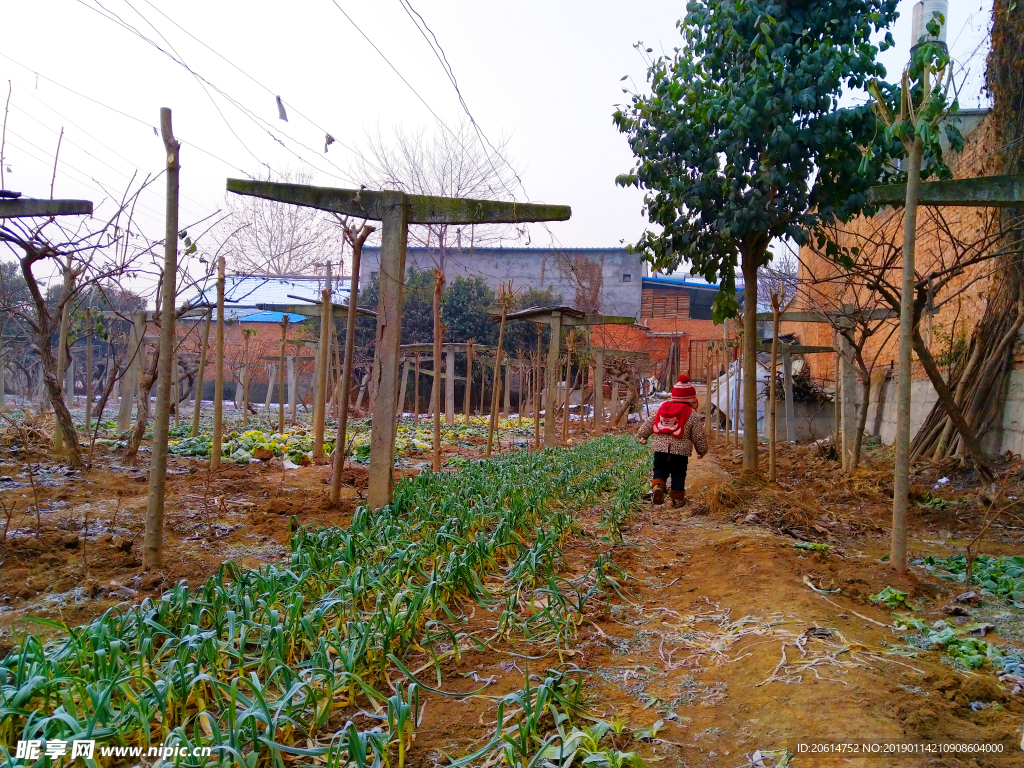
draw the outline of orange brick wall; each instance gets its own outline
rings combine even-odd
[[[226,387],[239,380],[241,367],[244,360],[243,330],[256,331],[249,338],[248,358],[251,363],[249,377],[250,387],[268,384],[268,365],[274,364],[280,353],[281,325],[277,323],[242,323],[236,321],[225,324],[224,377]],[[315,341],[316,335],[308,329],[309,323],[290,323],[288,327],[286,354],[309,359],[296,360],[296,371],[301,380],[312,376],[314,366],[312,359],[316,351],[302,346],[300,342],[310,339]],[[204,321],[179,322],[177,330],[178,341],[177,346],[178,353],[183,356],[194,356],[189,364],[191,368],[198,358],[203,335]],[[213,383],[215,376],[216,324],[211,327],[204,382]],[[151,323],[146,330],[147,336],[157,336],[160,330]],[[268,355],[276,359],[272,361],[259,359]]]
[[[922,329],[933,353],[940,358],[948,346],[950,337],[970,333],[984,313],[987,295],[991,287],[992,261],[970,267],[935,298],[937,305],[950,297],[935,313],[922,319]],[[923,276],[949,263],[951,237],[966,243],[977,242],[986,229],[991,210],[971,207],[942,208],[940,221],[935,208],[919,208],[915,264],[917,275]],[[842,285],[838,278],[841,274],[835,265],[805,246],[800,252],[799,293],[795,309],[832,309],[849,302],[860,308],[873,306],[865,290]],[[889,208],[872,217],[861,217],[844,226],[840,243],[848,247],[859,246],[867,253],[881,254],[885,251],[869,243],[874,242],[893,244],[902,251],[904,210]],[[953,159],[950,165],[956,178],[969,178],[999,173],[994,132],[986,119],[969,136],[963,153]],[[876,361],[876,370],[898,363],[898,321],[894,319],[886,322],[865,344],[865,358]],[[794,333],[803,345],[833,346],[833,330],[827,323],[782,323],[781,333]],[[831,354],[808,355],[812,376],[834,382],[835,355]],[[903,260],[897,256],[892,262],[890,282],[898,283]],[[925,377],[924,372],[914,355],[914,378]],[[823,285],[811,285],[814,279],[837,280]],[[888,307],[877,298],[874,303],[879,309]]]

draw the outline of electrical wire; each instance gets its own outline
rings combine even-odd
[[[132,25],[122,19],[119,15],[103,6],[98,0],[92,0],[102,11],[81,0],[75,0],[81,5],[135,35],[183,68],[193,76],[205,92],[227,128],[249,154],[260,164],[280,176],[285,175],[274,170],[268,163],[261,161],[241,138],[230,123],[207,89],[211,88],[239,111],[285,150],[317,171],[333,178],[349,183],[355,183],[350,176],[340,176],[319,166],[302,156],[285,143],[277,134],[286,138],[306,151],[319,156],[313,149],[291,136],[279,127],[274,127],[257,113],[251,110],[224,90],[189,66],[161,32],[140,12],[128,0],[124,2],[151,27],[167,44],[172,50],[167,50]],[[327,162],[341,173],[346,173],[328,158]]]
[[[76,96],[144,126],[156,133],[156,127],[151,123],[129,114],[96,99],[81,93],[52,79],[41,74],[36,70],[14,59],[0,51],[0,57],[4,58],[49,83]],[[179,141],[204,154],[243,174],[249,178],[253,178],[249,172],[224,159],[218,155],[182,137],[178,137]]]

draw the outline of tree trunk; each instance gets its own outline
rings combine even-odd
[[[167,461],[172,368],[176,364],[175,345],[175,314],[177,251],[179,175],[179,145],[172,134],[171,109],[163,108],[161,112],[161,130],[167,153],[166,228],[165,232],[160,339],[159,344],[159,374],[154,418],[148,501],[143,546],[143,569],[148,570],[162,567],[162,529]]]
[[[744,325],[743,348],[743,373],[742,377],[743,391],[742,397],[744,430],[743,449],[743,471],[757,472],[758,467],[757,400],[757,384],[756,380],[757,360],[757,272],[762,252],[755,248],[747,253],[742,254],[742,267],[744,278],[744,298],[743,321]]]
[[[149,370],[144,370],[139,377],[137,392],[137,417],[135,427],[131,435],[123,457],[123,464],[134,465],[140,445],[145,434],[149,416],[150,398],[151,389],[156,381],[156,375],[159,358],[158,352]],[[145,354],[145,346],[140,348],[139,354]]]
[[[993,476],[975,430],[967,422],[961,410],[920,334],[919,329],[915,328],[913,334],[913,346],[945,410],[972,457],[979,473],[986,481],[992,482]]]
[[[911,355],[914,332],[913,309],[915,272],[916,221],[920,186],[923,143],[919,135],[914,140],[908,159],[907,188],[905,214],[899,338],[899,357],[897,403],[897,424],[895,448],[893,515],[891,539],[890,562],[897,573],[904,574],[907,570],[906,548],[907,534],[907,515],[909,503],[911,375]]]
[[[68,466],[77,467],[84,466],[72,418],[62,395],[62,389],[60,379],[56,372],[57,364],[47,340],[47,344],[42,345],[40,349],[40,356],[42,364],[44,384],[53,408],[58,430],[64,434],[64,446],[66,453]]]

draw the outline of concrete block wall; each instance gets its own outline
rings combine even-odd
[[[449,282],[456,277],[482,277],[493,290],[502,282],[513,280],[515,289],[532,288],[543,290],[549,288],[562,295],[565,304],[608,314],[635,317],[639,316],[644,268],[638,256],[619,248],[568,249],[511,248],[477,248],[447,251],[445,265],[446,277]],[[407,267],[422,270],[434,268],[437,249],[407,248]],[[365,286],[379,270],[380,248],[365,248],[360,267],[360,286]],[[597,307],[585,306],[596,298]]]

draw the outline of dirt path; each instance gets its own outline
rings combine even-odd
[[[908,591],[929,616],[950,586],[912,577],[898,581],[887,566],[877,560],[885,551],[877,542],[846,548],[845,557],[795,550],[791,540],[752,526],[739,526],[692,515],[692,507],[679,510],[647,507],[615,559],[632,575],[628,585],[636,605],[613,606],[612,615],[585,634],[578,648],[599,680],[594,697],[604,718],[627,718],[632,729],[664,720],[663,742],[642,750],[671,764],[719,766],[746,764],[746,755],[756,750],[792,749],[799,740],[946,739],[999,742],[1020,762],[1021,700],[1006,693],[991,674],[962,674],[940,662],[938,651],[907,658],[884,653],[901,645],[901,634],[888,628],[892,617],[867,599],[888,584]],[[731,476],[715,462],[691,461],[689,495]],[[876,761],[798,757],[792,765],[881,765]],[[974,765],[973,761],[900,761],[900,765]],[[805,584],[805,576],[815,585],[841,590],[839,594],[818,595]]]

